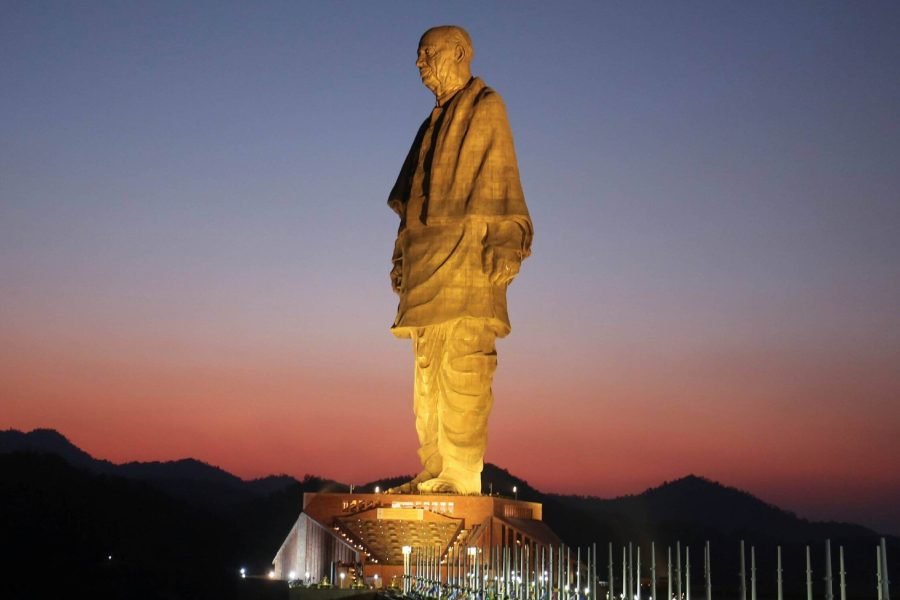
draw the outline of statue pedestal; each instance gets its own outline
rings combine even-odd
[[[478,555],[481,564],[489,564],[495,555],[494,548],[528,548],[532,557],[541,546],[559,546],[560,540],[542,520],[542,504],[494,496],[306,493],[303,500],[303,511],[282,545],[273,562],[277,578],[318,582],[326,575],[336,588],[349,588],[354,577],[374,587],[388,587],[394,577],[400,578],[404,573],[404,547],[409,566],[427,555],[432,562],[445,563],[440,567],[445,577],[469,556]]]

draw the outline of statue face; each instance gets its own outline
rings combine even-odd
[[[416,64],[424,85],[436,95],[438,95],[460,76],[461,63],[456,56],[456,48],[452,43],[448,34],[440,31],[428,32],[421,40],[418,49],[418,55]]]

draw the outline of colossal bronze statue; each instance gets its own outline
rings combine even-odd
[[[419,41],[417,64],[424,85],[435,94],[436,105],[418,132],[387,202],[401,218],[393,256],[392,287],[399,295],[399,305],[392,331],[397,337],[412,338],[415,357],[414,408],[422,471],[411,481],[390,491],[401,492],[480,494],[488,418],[493,402],[491,384],[496,365],[495,339],[510,333],[506,296],[507,288],[530,252],[533,228],[523,196],[511,132],[501,97],[469,71],[474,51],[468,34],[459,27],[446,26],[429,29]]]

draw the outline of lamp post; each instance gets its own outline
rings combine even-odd
[[[411,546],[402,546],[403,562],[403,570],[404,590],[405,594],[410,592],[410,562]]]

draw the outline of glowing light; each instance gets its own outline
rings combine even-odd
[[[296,579],[296,572],[294,571],[290,571],[289,574],[289,579],[292,580]]]
[[[380,493],[380,486],[375,486],[374,491],[376,494]]]
[[[411,553],[411,546],[403,546],[402,549],[402,553],[405,555],[410,555]]]
[[[275,572],[276,571],[272,570],[268,573],[268,577],[271,579],[274,579],[275,577]]]

